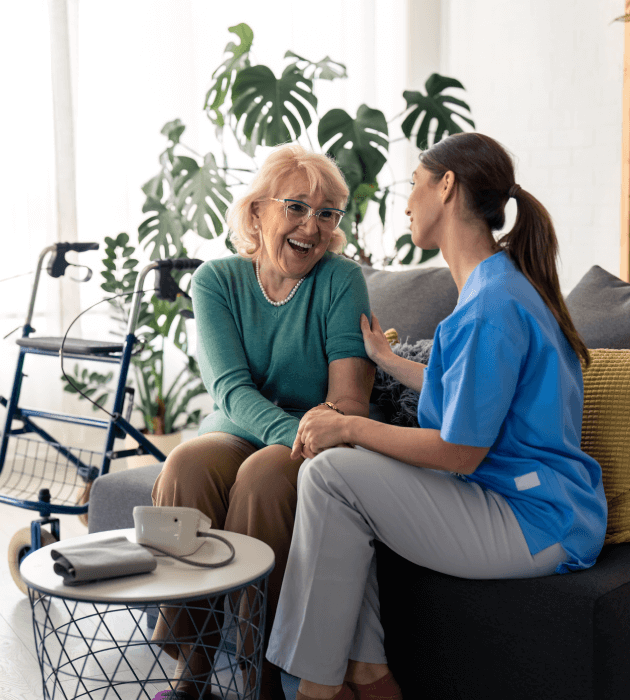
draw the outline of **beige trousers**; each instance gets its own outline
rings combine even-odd
[[[205,434],[181,444],[169,455],[153,487],[152,499],[155,506],[183,506],[197,508],[211,519],[213,528],[244,534],[263,541],[274,550],[275,566],[269,577],[264,646],[265,654],[274,620],[292,537],[297,501],[297,476],[303,459],[290,460],[290,448],[283,445],[272,445],[259,449],[241,438],[222,432]],[[196,631],[206,626],[203,643],[218,647],[223,619],[223,607],[208,621],[204,609],[177,616],[176,608],[162,607],[152,640],[161,643],[166,653],[176,659],[182,646],[195,643]],[[244,645],[246,653],[251,653],[249,639],[239,639],[239,647]],[[241,607],[240,613],[243,617],[248,612]],[[197,606],[204,606],[204,601],[198,601]]]

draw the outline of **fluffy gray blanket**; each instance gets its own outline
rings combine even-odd
[[[393,377],[377,366],[374,386],[372,394],[371,401],[381,407],[389,423],[406,427],[418,427],[417,417],[418,393],[404,386]],[[418,340],[415,344],[400,343],[392,347],[393,352],[399,356],[419,363],[428,364],[433,344],[433,339]]]

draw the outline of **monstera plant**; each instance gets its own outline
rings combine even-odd
[[[271,147],[291,141],[305,140],[315,150],[307,129],[317,120],[318,149],[335,157],[351,191],[346,214],[340,224],[349,239],[345,254],[368,265],[376,262],[367,248],[362,226],[369,207],[376,206],[384,227],[388,202],[401,182],[383,184],[378,180],[387,161],[390,141],[389,124],[403,115],[402,135],[420,148],[426,148],[447,135],[463,131],[456,118],[475,126],[466,113],[471,111],[464,101],[444,92],[451,88],[465,89],[458,80],[433,73],[425,83],[426,94],[416,91],[404,91],[403,96],[407,104],[405,110],[388,121],[380,109],[361,104],[354,117],[341,109],[332,109],[319,118],[314,86],[318,81],[347,79],[346,66],[327,57],[316,63],[291,51],[286,51],[287,64],[279,78],[267,65],[251,65],[250,56],[254,35],[247,23],[228,28],[240,42],[229,42],[225,49],[226,59],[212,74],[212,84],[205,97],[204,110],[215,128],[222,153],[196,156],[180,140],[186,126],[178,119],[167,123],[161,131],[169,142],[160,157],[160,172],[142,187],[146,197],[143,209],[149,216],[139,227],[139,241],[151,250],[151,258],[182,256],[184,234],[190,230],[207,239],[224,236],[226,211],[233,200],[231,186],[245,182],[256,170],[230,167],[225,149],[227,129],[242,152],[253,158],[259,145]],[[398,237],[392,256],[378,262],[388,264],[396,260],[401,263],[424,262],[439,251],[417,251],[412,244],[410,232]],[[226,234],[225,246],[235,252]]]
[[[243,23],[228,29],[240,40],[226,44],[226,58],[211,76],[212,83],[205,97],[204,112],[215,127],[220,153],[197,154],[180,141],[186,126],[178,119],[168,122],[161,130],[168,144],[159,157],[160,171],[143,186],[145,219],[138,228],[138,244],[148,251],[151,259],[188,257],[183,238],[190,230],[206,240],[224,236],[227,249],[235,252],[226,234],[225,214],[233,199],[231,187],[246,183],[256,169],[229,167],[226,146],[230,134],[240,150],[252,159],[260,146],[271,147],[291,141],[306,140],[311,150],[320,150],[333,156],[343,173],[350,190],[347,212],[341,223],[349,242],[344,254],[363,263],[422,262],[437,254],[437,250],[418,251],[412,244],[410,232],[400,235],[391,256],[376,262],[366,244],[362,228],[369,206],[376,206],[384,227],[388,203],[400,182],[380,183],[381,174],[388,159],[391,123],[403,116],[401,137],[413,141],[420,150],[438,141],[445,135],[463,131],[455,118],[474,126],[474,122],[464,113],[470,109],[464,101],[443,92],[450,88],[464,89],[460,81],[433,73],[425,83],[426,94],[416,91],[405,91],[406,109],[388,121],[381,110],[362,104],[354,117],[341,109],[332,109],[319,118],[314,87],[319,81],[347,79],[346,67],[327,56],[317,63],[291,51],[286,51],[287,64],[278,78],[268,66],[251,64],[250,57],[254,36],[250,27]],[[142,302],[137,333],[143,344],[132,360],[136,393],[135,408],[141,413],[145,431],[160,436],[198,423],[200,410],[190,411],[188,402],[205,391],[196,361],[189,352],[186,328],[180,311],[190,311],[190,302],[181,297],[174,303],[153,298]],[[120,323],[122,334],[130,308],[138,261],[134,256],[137,247],[125,232],[114,238],[106,238],[102,290],[118,296],[110,298],[114,318]],[[112,374],[91,373],[76,364],[70,382],[64,377],[65,391],[77,394],[77,389],[94,398],[96,411],[111,395]],[[182,352],[183,366],[169,387],[165,384],[164,363],[165,340]],[[318,145],[313,145],[308,129],[316,126]],[[182,273],[172,273],[179,284]]]
[[[347,213],[340,223],[349,241],[344,254],[367,265],[424,262],[440,251],[415,249],[409,232],[400,235],[390,256],[377,261],[367,247],[363,226],[369,207],[376,207],[381,221],[385,227],[388,203],[402,181],[382,184],[382,171],[388,160],[391,124],[402,117],[400,139],[409,139],[422,150],[447,135],[463,131],[456,118],[474,126],[467,103],[444,92],[450,88],[464,89],[460,81],[433,73],[425,83],[426,95],[418,91],[405,91],[406,109],[388,121],[379,109],[362,104],[354,117],[342,109],[332,109],[320,117],[314,86],[320,82],[347,79],[346,67],[327,56],[317,63],[291,51],[286,51],[287,64],[279,77],[266,65],[251,65],[250,56],[254,36],[250,27],[243,23],[229,28],[239,41],[226,44],[224,61],[211,75],[211,85],[205,96],[204,111],[215,128],[220,152],[198,155],[180,140],[186,127],[178,118],[165,124],[161,131],[168,143],[159,158],[160,171],[141,187],[145,196],[142,212],[147,215],[138,228],[138,245],[124,232],[106,240],[102,289],[114,295],[109,301],[123,334],[131,303],[138,262],[135,253],[139,245],[147,250],[151,259],[188,257],[184,239],[189,231],[207,240],[223,236],[228,250],[235,252],[226,232],[226,212],[233,199],[232,186],[246,184],[257,168],[230,167],[228,160],[229,141],[234,140],[236,147],[253,160],[258,148],[301,140],[312,149],[332,155],[342,171],[350,190]],[[152,298],[142,301],[137,333],[142,345],[132,361],[135,407],[142,415],[143,431],[160,437],[197,425],[201,410],[190,410],[191,399],[205,392],[197,363],[189,351],[187,334],[181,312],[190,312],[190,301],[180,296],[175,303]],[[111,398],[113,374],[91,372],[76,364],[70,378],[62,377],[67,392],[93,397],[95,411]],[[169,386],[165,379],[165,342],[181,352],[182,366]],[[311,133],[316,127],[317,145],[312,144]],[[183,273],[173,273],[179,285]]]

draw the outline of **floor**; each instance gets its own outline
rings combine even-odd
[[[42,681],[35,648],[32,615],[29,600],[15,584],[11,576],[7,554],[11,539],[21,528],[30,528],[31,520],[40,518],[38,513],[0,503],[0,544],[4,553],[0,566],[0,589],[2,593],[0,600],[0,700],[43,700]],[[77,516],[59,515],[61,540],[65,540],[74,537],[87,534],[87,527],[82,524]],[[283,684],[287,700],[294,700],[299,680],[283,673]],[[227,696],[231,700],[237,698],[233,692]],[[230,673],[226,671],[226,680],[221,679],[226,685]],[[147,650],[145,662],[152,658]],[[155,693],[165,688],[156,686]],[[94,698],[100,698],[104,695],[93,694]],[[109,692],[107,699],[115,697]],[[170,661],[167,656],[166,663]],[[136,697],[135,692],[131,697]]]

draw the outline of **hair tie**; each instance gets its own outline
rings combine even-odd
[[[515,199],[517,192],[522,188],[517,184],[513,184],[510,188],[508,192],[508,198],[514,197]]]

